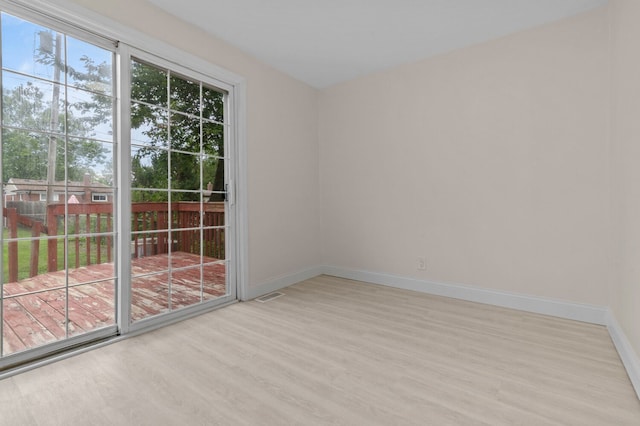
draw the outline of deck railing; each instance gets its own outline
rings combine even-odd
[[[160,202],[132,203],[132,256],[139,257],[167,253],[170,243],[173,251],[181,251],[200,255],[200,230],[195,228],[200,227],[200,204],[191,202],[179,202],[171,203],[170,210],[166,209],[169,204]],[[221,259],[225,258],[224,221],[224,202],[212,202],[203,204],[203,224],[204,228],[202,238],[203,244],[202,251],[205,256]],[[169,221],[171,221],[172,235],[170,236],[168,230]]]
[[[10,241],[7,246],[8,252],[8,274],[9,282],[15,282],[18,278],[18,250],[17,241]],[[8,229],[8,238],[18,238],[17,228],[18,223],[17,216],[17,209],[13,208],[3,208],[3,215],[6,220],[6,226]]]
[[[224,202],[203,203],[203,224],[206,229],[193,229],[200,226],[201,204],[192,202],[176,202],[171,204],[159,202],[145,202],[143,203],[132,203],[131,252],[133,258],[168,253],[170,245],[172,251],[181,251],[196,254],[202,253],[206,256],[221,259],[225,258],[224,217]],[[68,204],[66,213],[64,204],[52,204],[47,207],[47,226],[39,221],[18,214],[16,208],[3,208],[3,214],[9,238],[14,239],[18,237],[18,224],[31,229],[30,271],[28,276],[32,277],[38,274],[40,243],[39,236],[43,233],[51,237],[58,236],[66,221],[67,231],[67,259],[74,259],[72,267],[77,267],[113,261],[113,205],[109,203],[92,203],[90,204]],[[59,259],[59,244],[65,244],[64,238],[47,238],[47,271],[54,272],[64,268],[64,259]],[[18,258],[18,241],[12,240],[7,244],[8,254],[8,282],[18,281],[18,262],[25,260]],[[169,226],[171,222],[171,235],[169,235]]]

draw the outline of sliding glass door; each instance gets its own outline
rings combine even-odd
[[[2,43],[1,173],[3,203],[1,323],[2,338],[0,349],[3,358],[52,344],[56,347],[90,338],[102,337],[116,332],[115,313],[116,276],[114,266],[114,206],[117,189],[114,184],[114,65],[115,45],[107,43],[89,42],[2,12],[0,23]]]
[[[228,139],[227,92],[192,75],[175,71],[176,66],[148,56],[143,59],[133,56],[130,61],[131,173],[131,313],[130,318],[133,323],[214,300],[234,297],[228,284],[228,259],[227,238],[229,227],[227,211],[231,206],[226,200],[229,194],[227,158],[224,151]]]
[[[0,170],[2,205],[0,323],[0,370],[77,345],[165,323],[236,299],[233,183],[234,167],[230,85],[148,54],[21,9],[22,15],[2,13],[0,20],[1,47]]]

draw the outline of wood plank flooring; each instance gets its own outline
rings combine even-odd
[[[640,425],[640,404],[604,327],[323,276],[284,289],[285,296],[266,303],[241,303],[0,381],[0,425],[313,425],[318,424],[385,425]]]

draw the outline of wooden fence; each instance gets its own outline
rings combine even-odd
[[[98,264],[112,261],[113,253],[113,207],[112,203],[94,203],[90,204],[69,204],[65,213],[65,204],[52,204],[47,207],[47,225],[28,217],[19,215],[16,208],[3,208],[3,214],[10,239],[7,245],[8,253],[8,282],[14,282],[18,279],[18,258],[18,224],[31,229],[30,278],[38,274],[40,243],[41,232],[51,237],[59,235],[59,230],[63,230],[66,221],[68,240],[66,248],[69,259],[75,259],[75,268],[92,264]],[[200,254],[213,258],[224,259],[225,255],[224,220],[224,202],[204,203],[203,225],[207,229],[192,229],[200,226],[200,203],[186,202],[166,203],[158,202],[132,203],[131,246],[132,257],[140,257],[168,253],[171,243],[171,250]],[[64,259],[58,259],[58,244],[65,244],[64,238],[48,238],[47,243],[47,271],[54,272],[64,268]],[[169,226],[171,222],[171,235],[169,235]]]

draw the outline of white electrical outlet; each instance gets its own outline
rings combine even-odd
[[[426,270],[426,258],[424,257],[418,257],[417,260],[417,269],[420,270]]]

